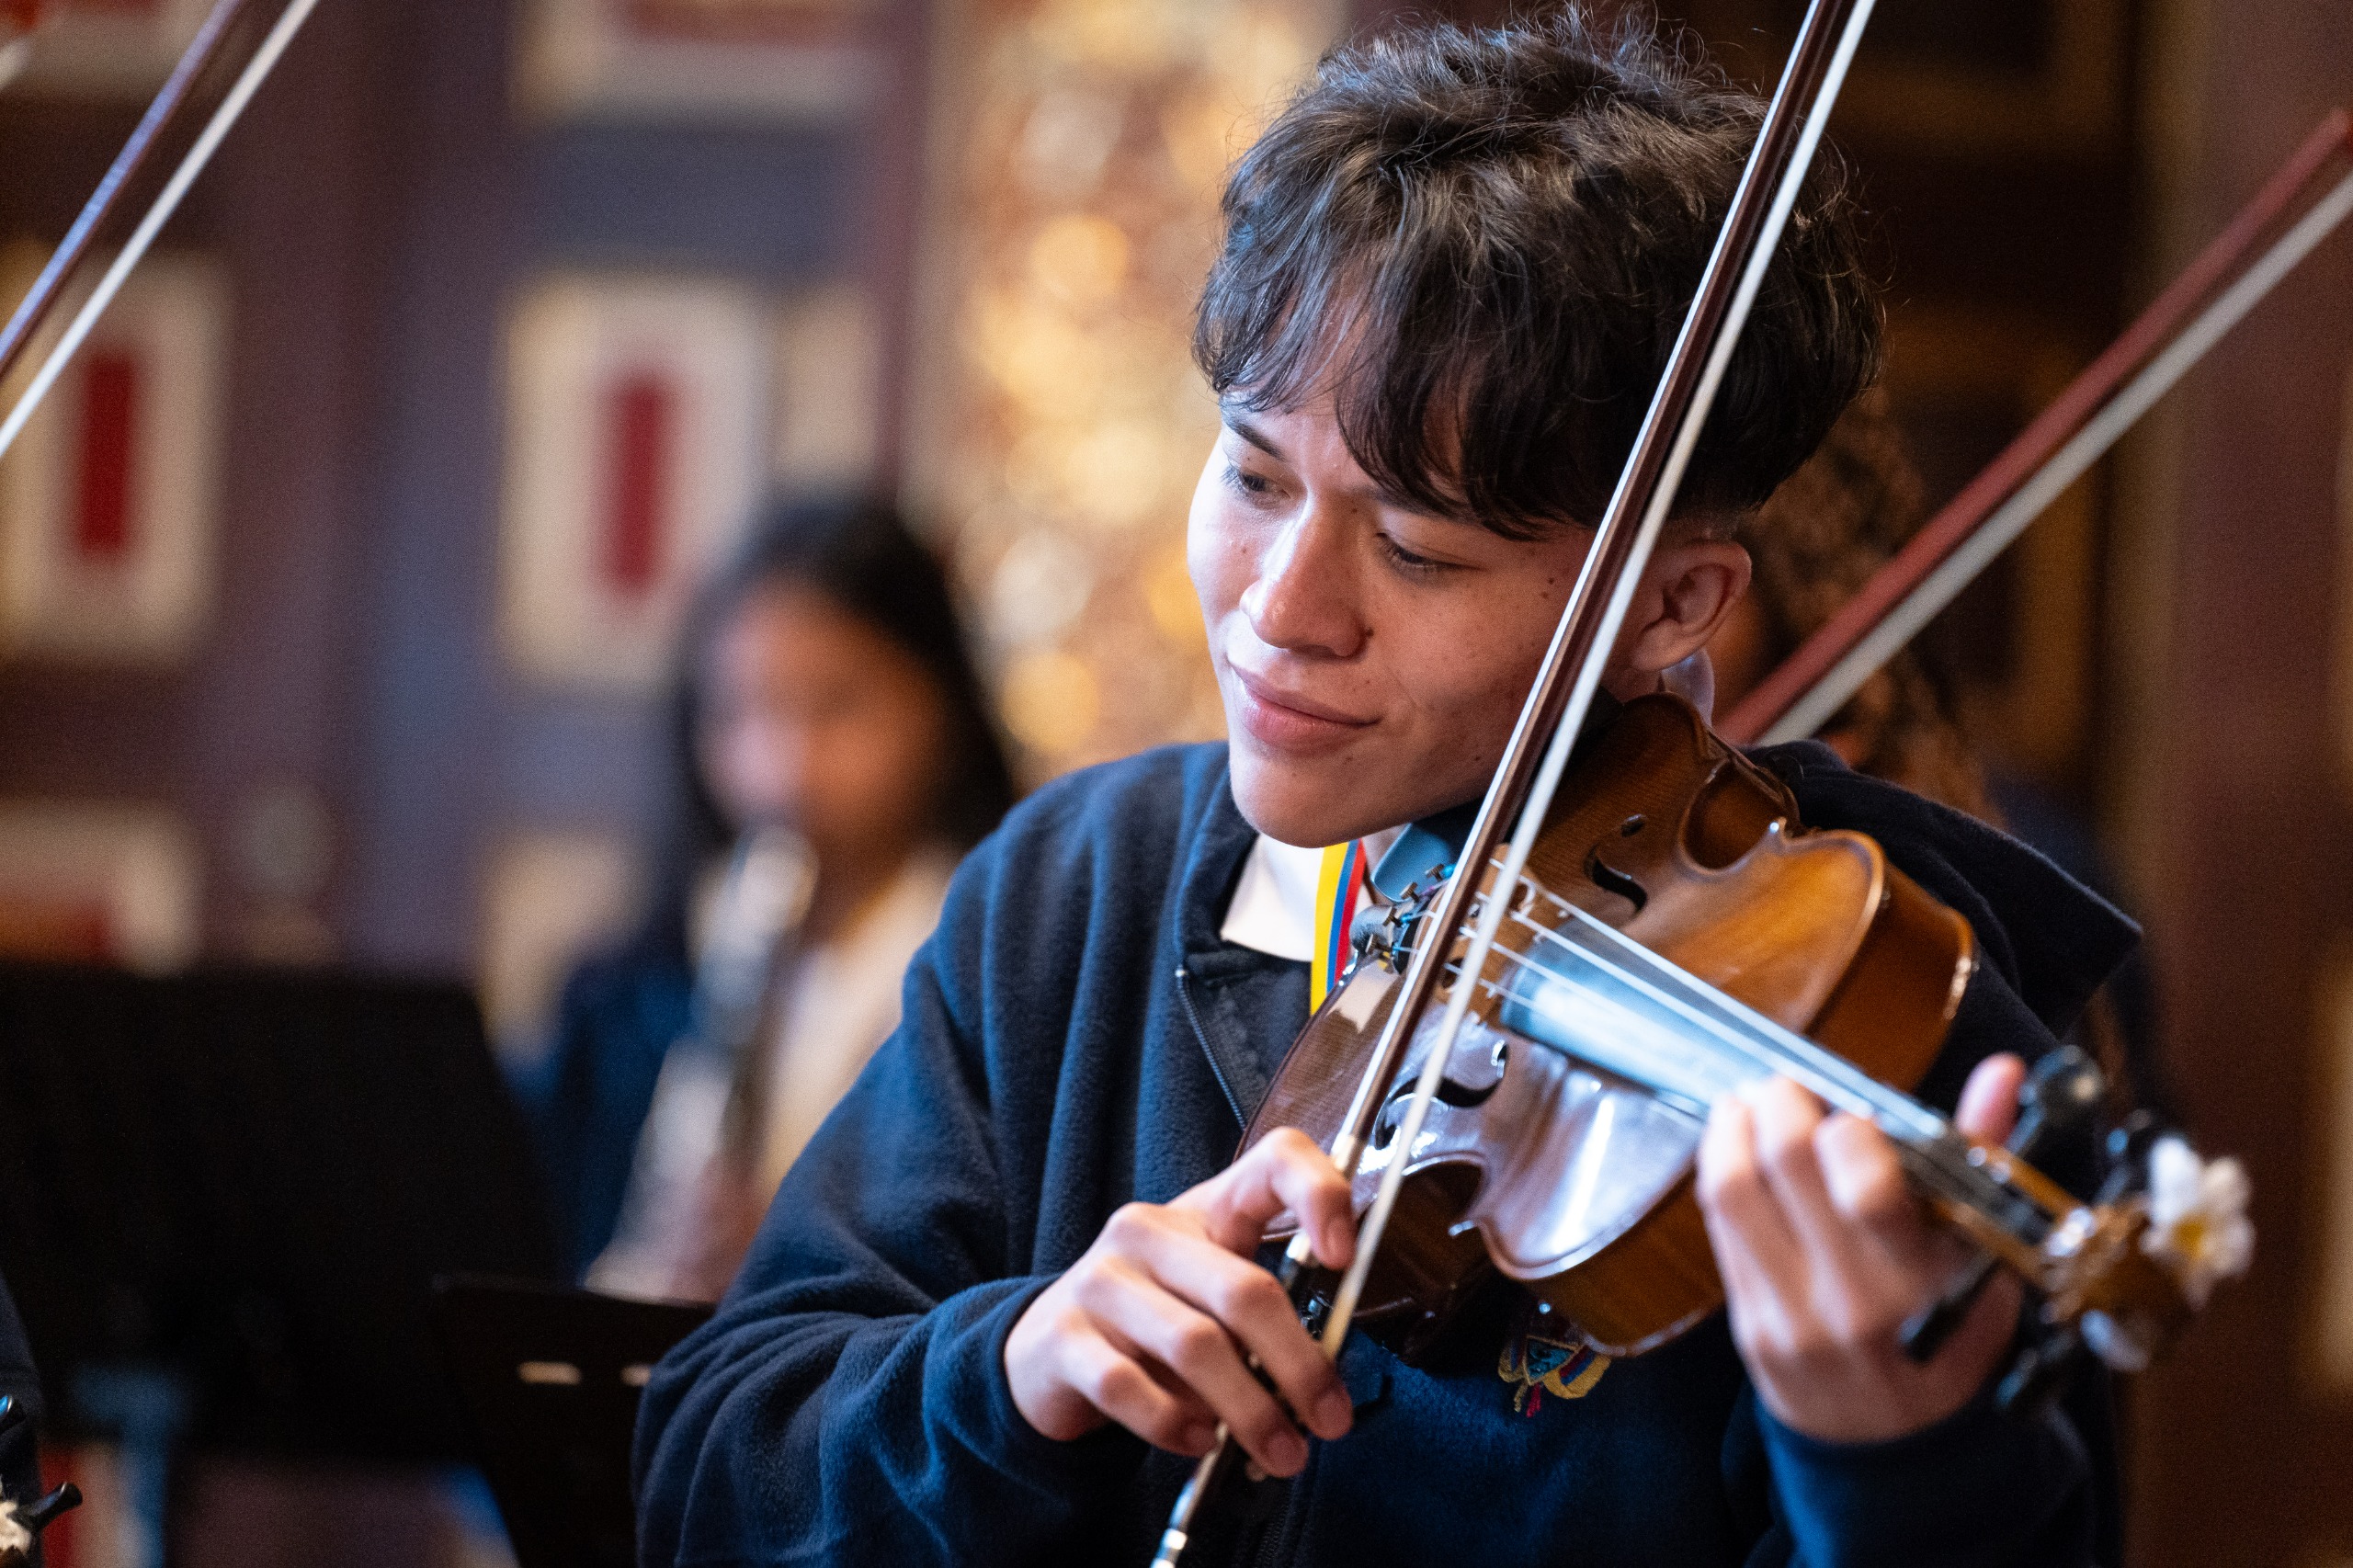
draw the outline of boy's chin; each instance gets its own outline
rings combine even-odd
[[[1347,770],[1309,768],[1294,763],[1249,756],[1237,747],[1232,756],[1232,789],[1238,809],[1255,829],[1282,843],[1303,847],[1324,847],[1399,824],[1416,814],[1411,802],[1381,799],[1360,774],[1351,778]]]

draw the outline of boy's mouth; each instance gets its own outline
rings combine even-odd
[[[1235,710],[1239,722],[1257,743],[1275,750],[1303,753],[1325,751],[1340,745],[1377,722],[1376,719],[1361,717],[1286,688],[1228,664],[1239,691]]]

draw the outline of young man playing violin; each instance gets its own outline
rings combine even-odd
[[[1643,41],[1601,40],[1570,19],[1475,35],[1438,28],[1336,54],[1234,172],[1196,344],[1225,418],[1193,504],[1188,549],[1228,716],[1228,744],[1165,750],[1061,780],[1025,803],[961,870],[937,933],[909,971],[903,1025],[792,1173],[719,1317],[663,1363],[647,1392],[639,1452],[646,1562],[1146,1562],[1184,1477],[1222,1421],[1283,1489],[1256,1528],[1257,1560],[1313,1562],[2089,1563],[2112,1554],[2112,1497],[2099,1419],[1996,1415],[1984,1392],[2012,1340],[2019,1299],[1999,1286],[1927,1365],[1905,1358],[1896,1331],[1955,1268],[1881,1133],[1780,1082],[1715,1109],[1699,1180],[1729,1312],[1665,1347],[1613,1366],[1544,1336],[1501,1286],[1411,1364],[1359,1336],[1329,1363],[1257,1257],[1267,1224],[1288,1210],[1330,1267],[1353,1256],[1349,1192],[1323,1150],[1290,1132],[1227,1162],[1306,1011],[1313,899],[1298,886],[1302,854],[1434,818],[1481,796],[1565,600],[1738,177],[1760,107]],[[1697,654],[1748,582],[1737,526],[1806,455],[1877,367],[1877,323],[1837,177],[1822,174],[1800,209],[1606,679],[1620,699],[1649,692]],[[2003,1136],[2021,1074],[2131,941],[2128,924],[2029,851],[1800,745],[1763,753],[1813,825],[1859,827],[1973,926],[1984,959],[1924,1096],[1953,1104],[1973,1136]]]

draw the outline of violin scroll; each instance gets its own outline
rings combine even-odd
[[[2118,1165],[2099,1200],[2066,1214],[2043,1243],[2043,1318],[2068,1351],[2075,1337],[2117,1371],[2141,1371],[2206,1303],[2218,1282],[2243,1275],[2251,1264],[2254,1234],[2246,1211],[2251,1187],[2236,1159],[2204,1160],[2181,1135],[2135,1119],[2110,1140]]]

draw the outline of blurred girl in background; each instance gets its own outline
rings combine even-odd
[[[683,636],[674,726],[676,808],[647,919],[620,952],[582,967],[564,988],[555,1040],[531,1096],[575,1270],[621,1294],[713,1298],[725,1288],[785,1169],[898,1019],[902,972],[933,926],[955,862],[1009,807],[1015,790],[940,566],[891,509],[872,502],[773,503],[737,557],[704,589]]]

